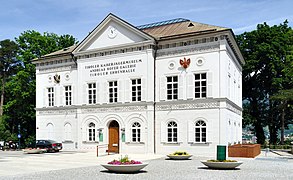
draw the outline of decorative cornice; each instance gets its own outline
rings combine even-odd
[[[147,110],[147,105],[143,105],[139,106],[125,106],[109,107],[92,108],[85,108],[80,111],[83,113],[93,113],[110,112],[121,112],[138,111],[143,111]]]
[[[215,42],[207,44],[194,45],[179,47],[164,49],[159,50],[157,54],[158,57],[167,56],[171,56],[183,54],[190,53],[199,53],[211,51],[218,51],[220,48],[220,46],[218,42]]]
[[[220,102],[214,101],[216,102],[198,102],[186,103],[177,104],[173,104],[157,105],[156,109],[159,110],[165,111],[174,110],[182,110],[199,109],[208,109],[219,108],[220,106]]]
[[[77,109],[53,109],[49,110],[50,109],[46,110],[37,110],[39,113],[39,115],[70,115],[75,114],[77,113]]]

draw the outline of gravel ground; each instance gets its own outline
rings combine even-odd
[[[277,180],[284,179],[293,180],[293,159],[267,158],[260,158],[254,159],[250,158],[244,159],[246,158],[237,159],[244,162],[238,169],[232,170],[215,170],[206,168],[197,158],[193,158],[190,160],[170,160],[163,158],[148,161],[149,165],[138,173],[132,174],[118,174],[109,172],[99,165],[79,168],[49,171],[13,176],[0,176],[0,179],[11,180],[9,179],[40,180],[63,179],[61,180],[85,179],[89,180],[93,179],[130,180],[134,179],[145,180],[159,179],[164,180],[172,179],[176,180],[191,179],[242,179],[248,179],[252,180],[257,179],[273,179]]]

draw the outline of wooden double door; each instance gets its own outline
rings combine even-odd
[[[110,122],[109,127],[109,147],[108,152],[120,153],[119,152],[119,125],[117,121],[114,120]]]

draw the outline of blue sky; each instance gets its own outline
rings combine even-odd
[[[74,35],[80,42],[91,31],[110,13],[112,13],[136,26],[166,20],[177,18],[185,18],[197,22],[232,28],[235,34],[238,34],[255,29],[257,24],[266,22],[270,25],[279,24],[288,19],[291,28],[293,24],[293,0],[197,0],[105,0],[3,0],[0,4],[0,40],[9,39],[13,39],[19,36],[23,31],[30,30],[35,30],[39,32],[52,32],[59,35],[66,34]]]

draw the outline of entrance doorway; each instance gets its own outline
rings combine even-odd
[[[109,147],[108,152],[110,152],[119,153],[119,125],[117,121],[113,120],[109,125]]]

